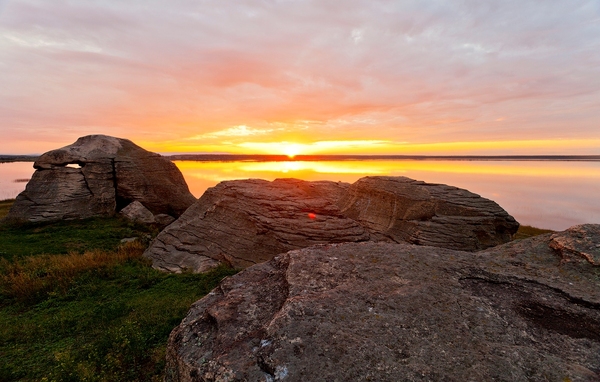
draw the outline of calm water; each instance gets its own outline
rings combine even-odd
[[[515,161],[433,161],[397,160],[393,161],[295,162],[197,162],[183,161],[175,162],[184,175],[192,193],[198,198],[208,188],[224,180],[255,178],[271,180],[284,177],[292,177],[307,180],[327,180],[351,182],[368,175],[404,176],[433,183],[442,183],[464,188],[495,201],[511,214],[522,224],[558,230],[562,230],[576,224],[587,223],[600,223],[600,162]],[[33,171],[32,163],[9,163],[0,165],[0,199],[13,198],[25,188],[25,183],[14,180],[30,178]]]

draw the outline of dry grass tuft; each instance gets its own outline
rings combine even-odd
[[[44,255],[30,256],[14,261],[9,261],[5,259],[0,259],[0,293],[6,297],[22,302],[28,302],[33,301],[52,291],[60,290],[65,291],[76,276],[86,271],[111,267],[130,260],[142,258],[142,254],[146,247],[139,240],[121,245],[115,252],[97,250],[89,251],[83,254],[73,253],[62,255]]]

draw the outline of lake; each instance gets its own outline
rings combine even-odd
[[[464,188],[496,202],[517,219],[521,224],[557,230],[562,230],[576,224],[589,223],[600,223],[600,162],[568,161],[479,161],[413,160],[365,160],[361,161],[339,161],[237,162],[210,162],[176,161],[194,195],[199,198],[205,190],[224,180],[255,178],[271,180],[278,178],[290,177],[308,180],[325,180],[353,182],[364,176],[372,175],[403,176],[432,183],[442,183]],[[14,197],[25,188],[24,179],[30,178],[33,171],[32,162],[0,163],[0,200]]]

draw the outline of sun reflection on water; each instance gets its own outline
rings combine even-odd
[[[257,178],[271,180],[278,178],[296,178],[310,181],[327,180],[352,183],[364,176],[403,176],[432,183],[447,184],[466,189],[495,201],[524,224],[553,229],[565,229],[574,224],[589,223],[600,223],[600,206],[596,195],[600,194],[600,162],[515,161],[435,161],[413,160],[366,160],[362,161],[294,161],[272,162],[205,162],[179,161],[175,162],[184,175],[192,193],[199,198],[207,188],[226,180]]]

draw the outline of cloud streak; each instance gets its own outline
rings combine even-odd
[[[177,142],[192,139],[261,139],[268,135],[272,141],[301,141],[378,140],[430,144],[447,142],[548,139],[600,139],[600,5],[596,0],[550,1],[533,0],[496,2],[412,0],[392,1],[363,0],[335,1],[190,1],[64,1],[20,0],[0,5],[0,141],[0,152],[20,152],[36,147],[39,152],[67,143],[81,135],[100,132],[148,142]]]

